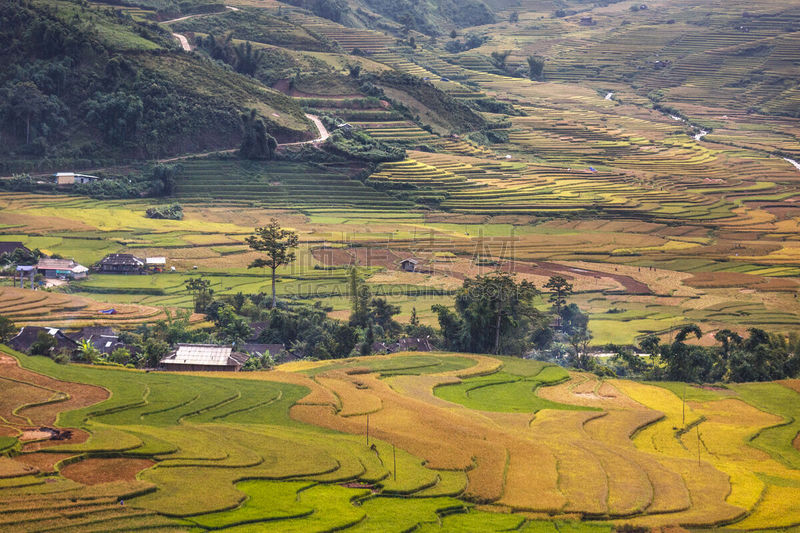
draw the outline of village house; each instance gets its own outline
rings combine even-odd
[[[245,343],[240,346],[241,351],[253,355],[261,357],[268,354],[274,358],[285,352],[285,346],[282,344],[267,344],[248,342],[250,343]]]
[[[138,274],[143,272],[145,264],[143,260],[136,257],[131,254],[116,254],[109,254],[94,266],[94,270],[99,273],[118,274]]]
[[[178,344],[175,350],[159,362],[159,369],[171,371],[239,371],[244,364],[249,358],[247,354],[233,351],[233,346],[202,344]]]
[[[89,183],[99,179],[99,177],[71,172],[60,172],[53,175],[54,181],[57,185],[68,185]]]
[[[55,338],[56,342],[55,351],[58,352],[65,351],[70,353],[78,349],[78,343],[71,339],[58,328],[54,328],[35,326],[24,326],[16,336],[7,342],[7,345],[18,352],[29,353],[33,345],[36,341],[40,333],[44,332]]]
[[[416,272],[419,262],[418,260],[412,258],[408,258],[401,261],[400,265],[402,270],[408,272]]]
[[[24,246],[22,242],[16,241],[5,241],[0,243],[0,257],[4,254],[13,254],[16,250],[20,250],[28,254],[33,253],[28,248]]]
[[[44,258],[39,260],[35,269],[47,279],[83,279],[87,277],[89,269],[79,264],[73,260]]]
[[[77,343],[87,339],[101,354],[108,355],[118,348],[126,348],[126,345],[120,341],[118,334],[109,326],[88,326],[75,333],[66,335]]]
[[[420,338],[412,337],[406,337],[400,339],[394,343],[374,342],[371,347],[373,353],[385,353],[390,354],[400,352],[415,351],[426,352],[433,351],[434,348],[429,337]]]

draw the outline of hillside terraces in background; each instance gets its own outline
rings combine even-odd
[[[381,208],[401,208],[411,206],[408,202],[400,201],[384,193],[379,192],[350,177],[346,172],[354,170],[349,168],[323,167],[300,163],[267,162],[263,163],[237,161],[202,160],[183,162],[177,179],[175,196],[183,202],[202,204],[221,201],[231,205],[274,207],[309,207],[342,206]]]

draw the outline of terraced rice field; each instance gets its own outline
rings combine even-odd
[[[164,308],[144,305],[98,302],[88,298],[72,295],[10,287],[0,287],[0,315],[5,316],[18,325],[32,325],[68,328],[77,328],[97,324],[119,327],[130,327],[143,322],[160,320],[166,317]],[[192,315],[191,322],[200,322],[204,320],[203,315]],[[99,313],[110,308],[115,309],[116,313],[112,315]]]
[[[690,390],[684,412],[679,386],[607,380],[525,360],[463,354],[402,354],[333,361],[289,363],[272,372],[183,375],[55,365],[50,360],[9,353],[0,358],[0,380],[12,386],[0,404],[1,426],[16,453],[0,459],[0,502],[5,530],[165,528],[204,530],[235,527],[239,530],[309,531],[326,529],[403,531],[415,526],[426,530],[585,529],[609,531],[612,524],[707,526],[720,525],[742,530],[792,526],[800,521],[795,503],[800,494],[800,452],[791,445],[798,429],[785,421],[800,403],[796,384],[744,384],[724,390]],[[47,441],[27,428],[55,424],[78,429],[68,441]]]

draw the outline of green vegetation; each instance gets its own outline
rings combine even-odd
[[[183,220],[183,210],[180,204],[172,204],[167,206],[147,208],[146,215],[149,218],[160,219],[179,220]]]
[[[181,151],[196,151],[210,147],[229,146],[241,138],[237,116],[245,106],[256,107],[267,120],[271,132],[283,139],[295,140],[305,131],[306,123],[299,109],[291,100],[248,79],[231,75],[214,63],[201,61],[196,57],[175,52],[172,38],[164,29],[115,15],[114,10],[102,10],[61,1],[41,2],[0,10],[6,46],[0,61],[3,66],[0,89],[5,107],[1,109],[5,171],[33,164],[15,161],[32,157],[93,164],[123,156],[153,158]],[[71,23],[73,16],[87,22],[79,27]],[[270,114],[279,110],[285,117],[277,121]]]
[[[553,402],[539,397],[536,393],[537,387],[552,385],[565,381],[569,376],[563,368],[536,361],[502,358],[504,363],[502,371],[485,376],[463,379],[460,383],[441,386],[434,389],[436,396],[472,409],[488,411],[534,413],[542,409],[584,409],[581,407]]]

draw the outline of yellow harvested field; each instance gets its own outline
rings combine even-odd
[[[345,417],[363,415],[379,411],[382,407],[381,399],[369,391],[369,385],[359,376],[353,376],[341,371],[332,371],[316,377],[316,381],[325,388],[331,391],[337,396],[340,405],[338,415]]]
[[[370,435],[395,444],[422,459],[429,468],[466,471],[469,482],[464,496],[474,501],[492,503],[503,508],[534,513],[574,513],[584,516],[604,516],[646,526],[713,524],[736,520],[755,508],[764,485],[751,469],[774,475],[790,476],[786,469],[746,443],[749,436],[780,419],[734,399],[686,404],[686,423],[700,424],[700,463],[695,430],[678,433],[672,428],[681,426],[683,403],[668,389],[624,380],[599,380],[591,374],[572,373],[569,381],[550,387],[539,387],[538,394],[548,400],[603,409],[599,411],[541,410],[533,418],[523,413],[494,413],[475,411],[432,395],[433,387],[454,382],[457,371],[421,376],[393,376],[381,381],[376,373],[351,375],[340,371],[330,371],[317,377],[317,382],[343,400],[339,413],[330,405],[296,405],[291,416],[303,421],[363,436],[367,418],[358,414],[370,411]],[[493,368],[491,357],[478,356],[481,366]],[[292,362],[294,368],[310,368]]]

